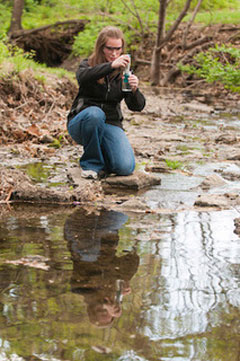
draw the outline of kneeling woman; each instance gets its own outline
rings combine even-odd
[[[121,30],[112,26],[108,26],[100,32],[96,42],[94,52],[89,58],[82,61],[76,73],[79,86],[78,94],[74,101],[70,112],[68,116],[68,131],[72,138],[79,144],[83,145],[83,154],[80,160],[80,165],[82,169],[82,177],[96,179],[103,174],[129,175],[134,171],[135,163],[134,152],[122,127],[122,123],[123,117],[120,106],[120,102],[124,99],[128,108],[133,111],[141,111],[145,105],[145,98],[138,88],[139,79],[133,74],[129,75],[130,92],[122,92],[122,71],[127,65],[129,61],[129,56],[124,53],[124,38]]]

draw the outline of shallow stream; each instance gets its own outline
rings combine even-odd
[[[170,360],[179,361],[220,361],[239,360],[240,332],[240,271],[239,267],[240,251],[240,239],[234,232],[233,219],[240,216],[237,210],[202,212],[193,211],[164,214],[149,214],[127,215],[121,212],[107,211],[89,214],[81,208],[70,209],[15,206],[11,216],[0,222],[0,290],[0,360],[20,361],[36,360],[63,361],[95,360],[130,361]]]

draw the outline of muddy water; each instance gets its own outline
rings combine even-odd
[[[237,210],[202,212],[193,211],[164,214],[126,214],[115,211],[88,213],[80,208],[71,209],[15,207],[11,215],[0,220],[0,360],[26,361],[30,360],[69,361],[89,360],[134,361],[170,360],[179,361],[238,361],[240,353],[240,270],[239,266],[240,252],[240,239],[234,232],[233,219],[240,216]]]

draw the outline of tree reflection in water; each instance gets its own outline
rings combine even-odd
[[[84,296],[84,300],[87,306],[87,311],[90,322],[99,327],[105,327],[111,325],[115,318],[119,318],[122,312],[121,303],[124,295],[129,294],[131,290],[129,282],[138,269],[139,262],[139,258],[135,250],[119,257],[116,254],[119,238],[118,231],[127,220],[128,218],[124,213],[112,211],[100,211],[98,214],[94,213],[87,214],[83,209],[79,209],[68,217],[65,223],[64,230],[64,235],[73,260],[73,271],[71,281],[71,289],[73,292]]]

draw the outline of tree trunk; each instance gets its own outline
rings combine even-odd
[[[160,73],[161,57],[161,53],[162,49],[166,43],[170,40],[174,33],[177,29],[184,17],[187,13],[190,6],[192,0],[185,0],[185,4],[181,12],[170,29],[165,36],[165,27],[166,13],[168,4],[168,0],[159,0],[160,5],[159,8],[158,26],[156,44],[153,53],[151,65],[151,81],[152,85],[159,85],[160,81]]]
[[[9,30],[9,34],[11,34],[22,29],[21,21],[23,9],[24,7],[24,0],[14,0],[13,5],[11,21],[10,29]]]
[[[165,34],[165,23],[167,4],[167,0],[159,0],[159,7],[158,26],[156,44],[154,48],[152,59],[151,68],[151,81],[152,85],[159,85],[160,77],[160,70],[161,54],[161,50],[160,45],[162,41]]]

